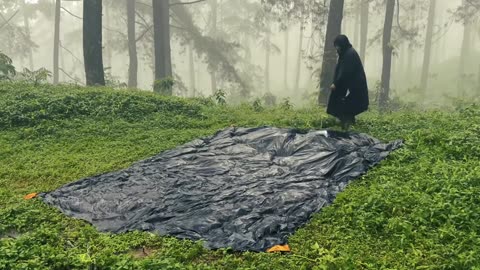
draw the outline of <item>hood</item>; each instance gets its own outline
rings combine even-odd
[[[337,47],[337,46],[341,48],[341,50],[339,53],[339,54],[343,54],[346,50],[352,47],[352,46],[347,36],[343,35],[340,35],[336,37],[334,41],[334,46]]]

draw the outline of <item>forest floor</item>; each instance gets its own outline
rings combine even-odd
[[[248,127],[266,125],[307,129],[328,128],[334,122],[318,108],[294,109],[287,106],[264,108],[247,104],[235,107],[217,105],[205,99],[188,100],[162,97],[149,93],[69,86],[30,85],[14,83],[0,83],[0,269],[310,269],[369,268],[412,269],[417,268],[440,269],[469,269],[480,264],[480,107],[473,105],[447,111],[402,110],[383,114],[369,112],[361,117],[354,129],[386,141],[404,138],[406,145],[339,194],[333,204],[314,216],[310,222],[289,238],[291,254],[243,253],[226,250],[208,251],[199,243],[140,232],[115,235],[98,232],[85,222],[69,218],[37,199],[25,200],[24,196],[29,193],[50,191],[81,178],[127,167],[134,162],[232,125]]]

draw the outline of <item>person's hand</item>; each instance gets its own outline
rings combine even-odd
[[[330,88],[332,91],[336,90],[336,88],[335,84],[332,84],[330,87]]]

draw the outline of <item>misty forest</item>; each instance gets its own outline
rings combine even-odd
[[[480,0],[0,0],[0,269],[470,269],[480,266],[480,64]],[[52,198],[62,189],[94,182],[93,176],[114,174],[109,172],[124,172],[113,186],[123,191],[129,186],[146,188],[142,198],[130,203],[141,191],[104,193],[98,198],[90,194],[97,186],[61,195],[56,205]],[[328,160],[317,171],[328,184],[326,200],[308,210],[312,180],[295,178],[295,173],[307,174]],[[174,191],[154,199],[143,181],[160,178],[185,177],[168,186]],[[137,161],[156,162],[167,159],[181,163],[156,168],[157,175],[132,176],[126,167],[138,172]],[[147,212],[162,215],[112,231],[96,225],[142,218]],[[196,194],[224,175],[231,177],[215,187],[217,194]],[[225,245],[210,245],[221,236],[205,237],[215,231],[230,233]],[[182,219],[201,212],[206,218],[195,226]],[[257,185],[238,184],[234,193],[235,180],[259,178]],[[232,215],[240,215],[228,223],[219,217],[220,208]],[[319,146],[320,153],[307,157],[299,152]],[[155,202],[166,205],[149,211],[138,210]],[[262,166],[266,154],[272,155],[263,169],[254,172],[251,166]],[[229,141],[238,148],[223,151],[221,158],[219,152]],[[324,130],[327,138],[306,140]],[[179,185],[199,180],[197,189]],[[184,203],[174,214],[161,213]],[[96,212],[91,218],[74,211]],[[199,207],[212,200],[210,211]],[[292,182],[272,184],[272,179]],[[168,188],[156,186],[160,195]],[[195,197],[168,198],[174,195],[191,196]],[[115,210],[106,203],[116,201]],[[332,195],[328,188],[338,185]],[[269,210],[258,210],[272,204]],[[225,200],[218,196],[229,193]],[[77,193],[87,198],[74,198]]]

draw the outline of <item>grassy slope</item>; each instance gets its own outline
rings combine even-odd
[[[37,200],[24,201],[21,197],[27,193],[47,191],[86,176],[127,167],[130,163],[231,125],[244,126],[269,125],[304,128],[322,128],[332,122],[318,109],[293,110],[278,108],[256,112],[248,106],[233,108],[216,106],[205,101],[164,98],[145,93],[123,92],[108,90],[44,86],[36,88],[26,85],[1,83],[0,89],[0,269],[117,269],[271,269],[412,268],[416,267],[462,269],[480,265],[480,196],[480,109],[474,106],[453,112],[400,112],[380,116],[372,112],[363,116],[356,129],[385,140],[404,138],[408,144],[337,197],[334,204],[315,216],[311,222],[291,237],[289,242],[293,250],[291,255],[276,255],[260,253],[235,253],[228,250],[210,251],[203,249],[201,244],[138,232],[119,235],[101,234],[84,222],[68,218]],[[139,247],[147,247],[150,256],[136,259]]]

